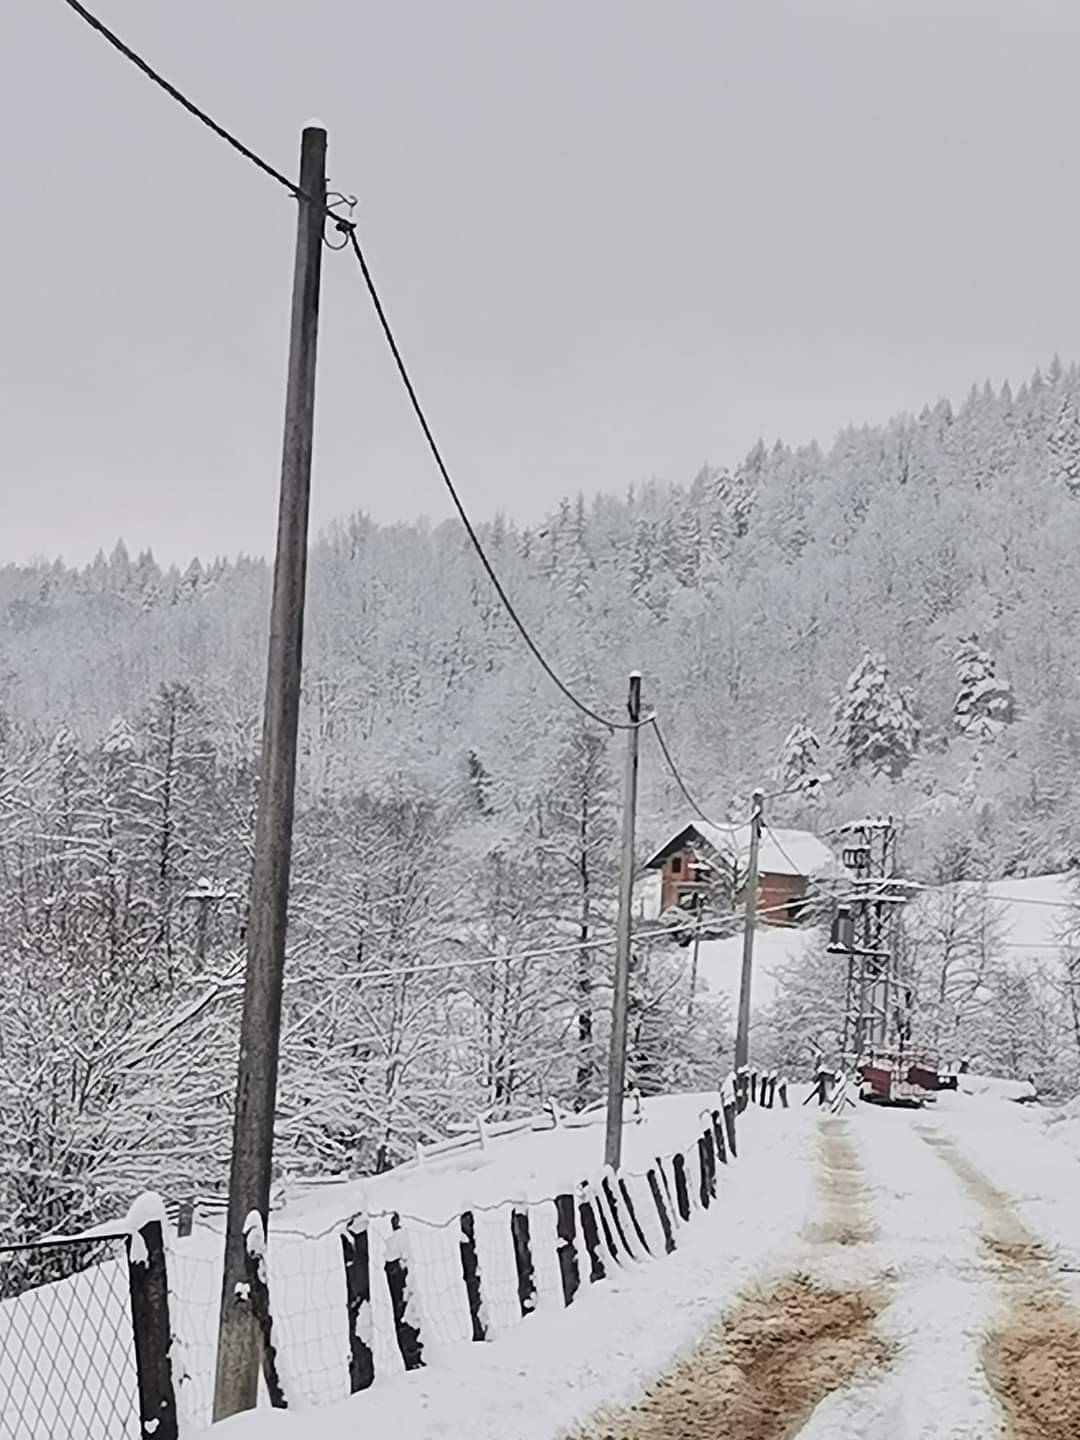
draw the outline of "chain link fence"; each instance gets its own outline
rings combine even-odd
[[[133,1440],[140,1435],[138,1392],[130,1305],[126,1234],[86,1239],[0,1246],[0,1440]]]

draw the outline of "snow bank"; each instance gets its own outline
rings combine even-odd
[[[790,962],[801,960],[821,943],[820,932],[814,929],[761,926],[755,934],[752,1003],[754,1008],[764,1007],[772,1001],[776,992],[775,972]],[[703,940],[699,946],[698,975],[712,993],[727,996],[733,1012],[737,1009],[740,985],[743,938],[738,935],[716,940]]]
[[[975,1074],[965,1073],[958,1076],[958,1088],[960,1093],[971,1096],[985,1096],[993,1099],[1017,1102],[1029,1102],[1035,1100],[1037,1091],[1030,1081],[1023,1080],[1019,1081]]]

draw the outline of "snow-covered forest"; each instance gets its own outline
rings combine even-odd
[[[686,778],[711,814],[741,818],[754,785],[823,766],[835,775],[819,799],[777,813],[819,828],[872,809],[901,817],[904,873],[938,884],[1066,869],[1080,850],[1080,591],[1073,576],[1080,528],[1080,373],[1055,363],[1017,390],[974,389],[966,402],[842,434],[830,450],[757,446],[734,471],[705,467],[684,487],[645,485],[587,503],[570,499],[534,530],[499,518],[483,532],[490,556],[529,626],[567,681],[611,714],[624,704],[627,672],[638,667]],[[456,523],[379,528],[354,515],[312,547],[302,720],[302,766],[277,1141],[280,1166],[380,1168],[479,1112],[587,1102],[600,1094],[615,876],[620,743],[566,706],[521,645]],[[94,1219],[147,1182],[173,1193],[220,1179],[227,1159],[270,573],[263,561],[206,559],[169,571],[121,544],[82,570],[49,561],[0,569],[0,1113],[13,1144],[0,1166],[0,1228],[21,1233]],[[652,952],[636,968],[630,1076],[643,1089],[710,1080],[728,1031],[721,1004],[688,1006],[684,955]],[[648,735],[642,764],[642,851],[687,817]],[[937,984],[941,1023],[966,1002],[961,961]],[[979,918],[943,915],[975,950]]]

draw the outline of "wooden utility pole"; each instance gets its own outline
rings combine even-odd
[[[326,131],[314,125],[304,129],[301,144],[299,208],[292,303],[283,452],[249,922],[244,997],[237,1082],[214,1406],[214,1421],[256,1406],[261,1345],[259,1326],[248,1299],[245,1220],[252,1210],[261,1214],[265,1234],[268,1219],[294,803],[301,672],[319,300],[326,189]]]
[[[616,940],[616,953],[607,1100],[605,1163],[617,1171],[621,1160],[622,1112],[625,1087],[634,866],[635,827],[639,754],[641,695],[641,674],[633,672],[629,682],[628,714],[633,727],[628,731],[624,785],[624,799]]]
[[[750,1012],[753,962],[753,949],[756,923],[760,840],[764,823],[764,793],[758,789],[753,792],[750,825],[750,844],[748,870],[745,890],[743,950],[735,1051],[735,1066],[738,1071],[748,1064]]]

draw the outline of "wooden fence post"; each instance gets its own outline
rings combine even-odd
[[[472,1330],[473,1342],[485,1342],[487,1337],[481,1281],[475,1235],[475,1221],[472,1211],[464,1211],[460,1218],[461,1239],[460,1244],[461,1269],[469,1306]]]
[[[397,1342],[406,1370],[411,1371],[424,1366],[422,1337],[415,1313],[409,1302],[411,1298],[408,1268],[399,1214],[394,1213],[391,1218],[391,1227],[398,1244],[388,1247],[388,1257],[384,1266],[392,1306]]]
[[[651,1251],[642,1227],[639,1222],[626,1180],[620,1176],[618,1182],[619,1190],[633,1231],[645,1255],[651,1255]]]
[[[366,1214],[358,1214],[349,1220],[341,1235],[345,1275],[350,1363],[349,1368],[351,1393],[355,1393],[370,1387],[374,1383],[373,1327],[371,1300],[368,1220]]]
[[[600,1255],[600,1239],[595,1210],[589,1195],[587,1182],[583,1182],[579,1188],[579,1214],[581,1230],[585,1243],[590,1265],[589,1279],[591,1284],[606,1278],[606,1270]]]
[[[519,1302],[522,1316],[527,1316],[536,1308],[535,1270],[532,1255],[529,1216],[527,1208],[515,1205],[511,1212],[511,1232],[515,1258]]]
[[[785,1076],[779,1082],[778,1090],[782,1108],[786,1109],[789,1108],[788,1086],[788,1081]]]
[[[650,1168],[647,1173],[648,1184],[659,1219],[664,1239],[665,1253],[670,1254],[676,1249],[671,1219],[655,1169]]]
[[[574,1200],[572,1194],[564,1193],[555,1198],[558,1244],[557,1251],[564,1303],[567,1307],[572,1303],[580,1284],[580,1277],[576,1244],[576,1220]]]
[[[723,1108],[725,1130],[726,1130],[728,1152],[733,1159],[738,1157],[736,1138],[736,1104],[726,1103]]]
[[[715,1151],[711,1130],[706,1129],[698,1141],[699,1159],[701,1175],[700,1180],[701,1206],[707,1210],[717,1193]]]
[[[749,1081],[749,1090],[750,1102],[756,1104],[758,1100],[758,1072],[754,1070],[750,1072]]]
[[[594,1194],[595,1208],[608,1254],[616,1263],[621,1264],[622,1260],[616,1241],[605,1198],[600,1189],[595,1189]]]
[[[690,1221],[691,1213],[685,1158],[682,1153],[678,1152],[673,1157],[672,1162],[675,1180],[677,1206],[680,1217],[686,1222]]]
[[[141,1433],[159,1440],[178,1440],[178,1421],[170,1358],[171,1334],[163,1227],[158,1215],[133,1228],[127,1239],[129,1288],[140,1407]]]
[[[673,1229],[677,1229],[681,1221],[671,1186],[662,1159],[657,1156],[656,1165],[657,1173],[662,1185],[668,1211],[672,1223]]]
[[[724,1135],[722,1113],[718,1110],[712,1110],[711,1116],[716,1158],[719,1163],[727,1164],[727,1156]]]
[[[262,1368],[271,1407],[283,1409],[287,1408],[287,1401],[281,1381],[273,1335],[273,1324],[266,1259],[266,1237],[261,1214],[257,1211],[250,1211],[245,1222],[243,1232],[249,1300],[262,1340]]]
[[[621,1220],[617,1199],[609,1175],[605,1175],[602,1181],[601,1187],[607,1202],[619,1241],[624,1251],[628,1257],[635,1258]]]

